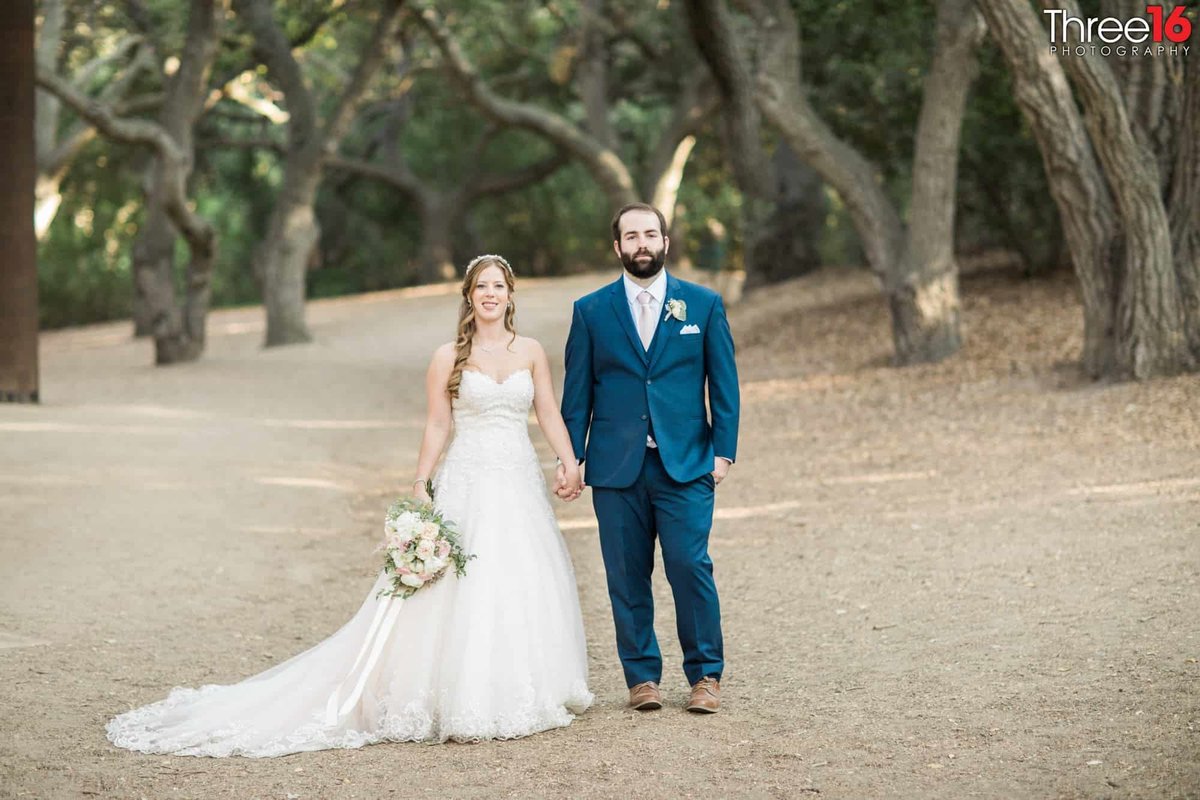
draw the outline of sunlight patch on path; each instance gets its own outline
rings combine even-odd
[[[44,646],[51,644],[48,640],[35,639],[19,636],[15,634],[0,631],[0,650],[25,648],[29,647]]]
[[[423,422],[412,421],[315,419],[281,419],[272,418],[253,421],[268,427],[301,429],[310,430],[367,430],[390,429],[419,429],[423,428]]]
[[[275,486],[291,488],[316,488],[348,493],[355,491],[354,486],[324,479],[314,478],[288,477],[261,477],[254,480],[261,485]]]
[[[166,427],[156,427],[133,425],[103,425],[55,422],[8,422],[0,424],[0,431],[31,433],[76,433],[154,435],[174,435],[180,433],[182,429]]]
[[[1180,489],[1194,487],[1200,487],[1200,478],[1164,478],[1164,479],[1100,485],[1084,486],[1069,490],[1067,494],[1076,495],[1116,495],[1157,494],[1165,490]]]

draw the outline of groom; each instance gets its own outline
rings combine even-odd
[[[720,295],[667,274],[664,265],[669,246],[664,217],[655,207],[638,203],[621,208],[611,222],[614,249],[625,269],[621,278],[576,302],[566,349],[562,413],[576,453],[585,453],[587,482],[592,488],[620,655],[633,709],[661,709],[661,656],[655,634],[651,583],[656,537],[661,545],[665,571],[673,593],[684,671],[692,687],[687,710],[703,714],[718,711],[723,649],[718,597],[707,547],[712,522],[715,488],[726,476],[735,457],[739,417],[739,390],[732,338]],[[560,475],[560,496],[573,500]]]

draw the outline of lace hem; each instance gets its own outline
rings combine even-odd
[[[377,704],[378,727],[368,731],[325,726],[317,715],[292,733],[273,737],[252,725],[233,722],[216,730],[184,732],[166,736],[159,731],[164,717],[181,707],[210,697],[226,687],[219,685],[207,685],[197,689],[178,687],[165,700],[124,713],[111,720],[106,726],[107,738],[117,747],[149,754],[209,757],[240,757],[266,758],[323,749],[352,749],[383,742],[413,742],[434,743],[516,739],[547,730],[567,726],[594,701],[584,681],[576,681],[570,688],[566,700],[536,702],[503,714],[491,715],[469,713],[450,715],[441,719],[428,697],[412,702],[399,712],[389,712],[386,700]]]

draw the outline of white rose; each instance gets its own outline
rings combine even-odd
[[[432,556],[424,561],[429,574],[435,574],[441,570],[446,566],[446,561],[443,559],[436,556]]]
[[[400,580],[402,584],[415,588],[419,588],[424,584],[425,580],[423,577],[415,574],[409,574],[401,576]]]
[[[416,548],[416,555],[422,559],[427,560],[436,553],[436,543],[428,539],[422,539],[418,544]]]
[[[437,538],[440,530],[437,524],[431,521],[427,521],[422,524],[420,532],[420,538],[424,540],[431,541]]]
[[[398,532],[399,528],[396,519],[387,519],[385,522],[385,534],[393,534]]]

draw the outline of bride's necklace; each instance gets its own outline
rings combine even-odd
[[[480,341],[476,340],[475,345],[486,353],[491,354],[498,345],[499,344],[494,344],[490,346],[484,344]]]

